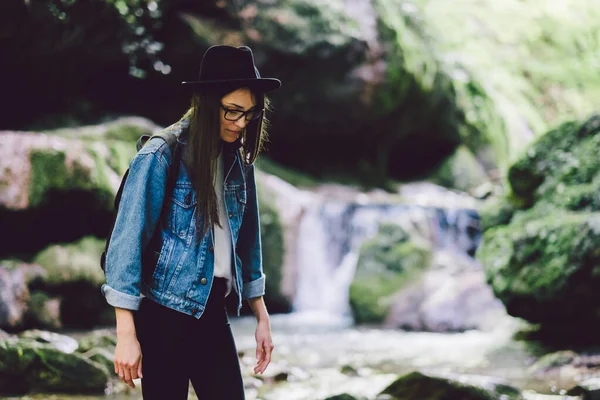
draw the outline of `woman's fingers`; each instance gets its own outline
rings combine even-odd
[[[142,371],[142,359],[140,359],[138,364],[137,375],[140,377],[138,378],[143,378]]]
[[[257,342],[256,355],[257,363],[258,363],[262,360],[263,356],[264,352],[263,354],[262,342],[258,343]]]
[[[124,368],[124,382],[128,384],[130,387],[135,388],[135,384],[133,383],[131,374],[129,368]]]
[[[260,347],[260,351],[257,347],[257,364],[254,369],[254,372],[262,374],[265,371],[271,360],[271,354],[274,347],[272,343],[264,341],[266,342],[261,342]],[[258,356],[260,352],[260,357]]]

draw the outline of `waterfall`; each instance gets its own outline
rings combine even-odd
[[[475,211],[466,209],[446,209],[408,205],[380,204],[364,204],[333,202],[310,206],[302,216],[297,239],[296,259],[297,277],[296,295],[293,306],[294,312],[311,314],[331,318],[351,318],[348,294],[357,263],[360,246],[365,240],[376,235],[381,223],[391,223],[398,224],[410,232],[417,232],[439,248],[449,248],[472,257],[480,240],[479,217]]]

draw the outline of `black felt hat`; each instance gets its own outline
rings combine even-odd
[[[205,52],[201,63],[198,81],[185,81],[181,84],[196,91],[214,88],[224,85],[240,87],[247,86],[263,92],[267,92],[281,87],[281,81],[275,78],[262,78],[254,63],[254,57],[251,49],[246,46],[236,47],[221,45],[217,45],[211,47]]]

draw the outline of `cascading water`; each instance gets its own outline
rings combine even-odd
[[[311,314],[331,318],[350,318],[348,290],[354,275],[360,247],[364,240],[377,234],[380,223],[392,223],[400,225],[409,231],[416,231],[433,243],[435,247],[448,249],[472,256],[480,240],[479,217],[474,210],[429,208],[408,205],[339,203],[328,202],[308,208],[303,215],[299,228],[296,253],[297,279],[296,294],[293,306],[294,312]]]

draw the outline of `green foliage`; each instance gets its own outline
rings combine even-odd
[[[432,107],[434,102],[444,98],[448,103],[439,110],[443,111],[437,118],[444,118],[444,125],[460,132],[461,141],[476,153],[490,145],[494,156],[486,161],[505,166],[518,155],[531,136],[543,132],[550,126],[570,118],[580,118],[600,107],[600,77],[596,72],[600,58],[599,23],[600,11],[591,0],[572,0],[552,4],[538,0],[518,1],[464,0],[459,8],[452,2],[441,0],[416,0],[409,2],[398,0],[379,0],[375,3],[379,13],[382,36],[390,47],[387,72],[390,85],[382,91],[383,109],[391,111],[399,98],[411,97],[411,102],[415,101],[414,91],[427,98],[426,107]],[[455,115],[448,109],[452,105],[461,111]],[[431,114],[431,108],[425,112]]]

